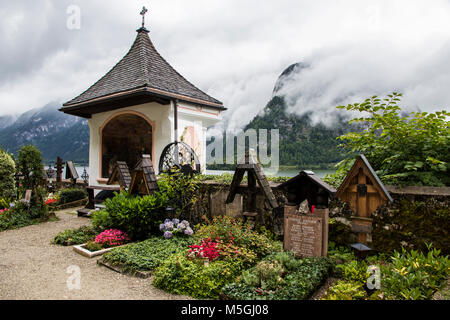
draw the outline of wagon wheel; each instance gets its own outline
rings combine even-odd
[[[166,146],[163,151],[160,158],[159,165],[159,173],[172,173],[181,170],[184,174],[200,173],[200,163],[198,158],[194,151],[190,146],[185,143],[181,142],[175,142]]]

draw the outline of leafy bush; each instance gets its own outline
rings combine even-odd
[[[88,241],[85,246],[86,249],[92,252],[98,251],[103,249],[104,247],[100,244],[94,241]]]
[[[10,198],[15,195],[16,191],[14,173],[15,175],[15,163],[13,157],[4,151],[0,147],[0,199],[5,198]],[[5,207],[3,203],[4,208],[9,207],[9,202]],[[0,202],[0,208],[2,205]]]
[[[23,175],[23,190],[28,189],[33,190],[35,186],[40,185],[43,177],[43,171],[42,154],[35,146],[30,145],[24,146],[18,151],[18,162],[17,160],[18,169]]]
[[[355,260],[342,264],[336,266],[336,269],[341,278],[348,280],[356,281],[356,282],[364,284],[370,276],[370,274],[367,270],[368,266],[364,260]]]
[[[171,256],[160,265],[155,271],[153,285],[170,293],[186,295],[201,299],[218,299],[223,286],[234,281],[238,275],[242,272],[244,265],[242,260],[238,259],[217,260],[206,265],[200,264],[193,260],[187,259],[185,255],[176,254]]]
[[[366,292],[363,287],[362,283],[355,281],[346,281],[340,280],[335,284],[329,288],[327,294],[321,300],[364,300],[367,296]]]
[[[174,174],[161,174],[158,183],[159,188],[161,193],[165,194],[170,200],[170,204],[175,210],[176,214],[176,218],[192,221],[191,211],[192,207],[196,202],[198,198],[197,190],[198,190],[199,177],[196,175],[189,176],[179,172]]]
[[[450,274],[450,262],[447,256],[440,256],[440,250],[434,249],[429,245],[427,254],[412,250],[408,252],[403,248],[401,253],[397,252],[394,253],[391,264],[381,269],[382,279],[382,289],[385,294],[387,299],[415,300],[430,299],[436,291],[444,285]]]
[[[450,114],[445,110],[433,113],[419,112],[412,112],[407,115],[402,115],[400,108],[397,104],[402,94],[394,93],[382,100],[375,96],[362,102],[336,108],[360,112],[370,117],[355,118],[349,123],[362,123],[367,129],[357,132],[351,132],[340,137],[350,151],[348,159],[341,163],[340,168],[344,169],[355,153],[364,153],[384,183],[399,185],[422,185],[441,186],[450,184],[450,179],[447,172],[450,160],[449,146],[450,142],[450,130],[447,118]],[[343,174],[345,170],[338,170],[338,174]]]
[[[90,241],[94,241],[96,234],[93,229],[87,226],[83,226],[77,229],[71,229],[58,233],[54,238],[52,243],[65,246],[77,245],[86,243]]]
[[[62,204],[70,203],[79,200],[81,200],[87,197],[87,195],[86,191],[80,188],[68,188],[61,190],[59,194],[59,203]]]
[[[105,230],[113,228],[113,223],[107,210],[97,210],[92,213],[91,217],[91,221],[94,229],[97,233],[101,233]]]
[[[323,282],[327,278],[332,266],[331,262],[325,258],[315,258],[297,259],[292,252],[280,252],[268,256],[254,267],[243,272],[236,282],[223,287],[223,292],[227,298],[237,300],[254,300],[258,299],[271,300],[293,300],[308,299]]]
[[[188,245],[192,243],[192,239],[186,238],[175,238],[170,240],[166,240],[160,237],[153,237],[149,239],[135,244],[129,244],[119,248],[115,248],[108,252],[103,256],[103,260],[113,265],[122,265],[127,271],[152,271],[172,255],[177,253],[182,254],[186,254],[187,252]]]
[[[28,212],[28,206],[24,203],[20,202],[16,202],[13,207],[4,211],[0,213],[0,231],[19,228],[30,225],[37,222],[31,218]]]
[[[151,235],[155,235],[160,232],[159,227],[163,220],[165,215],[165,211],[168,201],[168,196],[162,192],[157,192],[149,196],[136,197],[122,191],[119,195],[116,193],[115,197],[107,199],[104,204],[108,213],[108,223],[110,227],[122,230],[127,233],[132,240],[142,240],[146,239]]]

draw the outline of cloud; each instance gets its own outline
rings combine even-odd
[[[152,40],[160,53],[185,77],[200,88],[223,102],[229,110],[223,115],[230,129],[244,127],[269,101],[277,78],[284,69],[295,62],[307,62],[311,67],[293,76],[283,90],[290,103],[290,110],[300,114],[309,110],[316,111],[315,121],[326,119],[332,123],[333,116],[327,116],[336,104],[355,102],[375,94],[382,95],[396,90],[405,93],[404,103],[425,110],[448,108],[450,97],[447,93],[450,82],[449,69],[450,3],[443,0],[426,1],[358,0],[336,1],[308,1],[288,0],[270,1],[206,0],[138,1],[39,0],[6,2],[0,9],[0,60],[0,114],[22,112],[54,100],[67,101],[88,88],[125,55],[135,38],[135,30],[140,24],[139,10],[144,4],[149,10],[146,20]],[[81,7],[81,30],[66,29],[67,7],[70,3]]]

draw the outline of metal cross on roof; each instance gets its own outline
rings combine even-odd
[[[140,14],[142,15],[142,27],[146,26],[145,25],[145,15],[148,11],[145,6],[144,6]]]

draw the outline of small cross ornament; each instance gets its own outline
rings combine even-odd
[[[145,25],[145,14],[149,11],[144,7],[146,6],[144,6],[140,14],[142,15],[142,25],[143,29]]]

